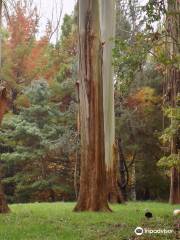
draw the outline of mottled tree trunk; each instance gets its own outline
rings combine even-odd
[[[118,161],[118,151],[116,147],[114,145],[113,155],[111,159],[111,164],[109,168],[107,168],[107,184],[108,198],[109,202],[114,203],[121,203],[126,199],[124,199],[120,189],[118,185],[118,182],[120,177],[118,173],[119,168],[117,167],[119,166]]]
[[[4,87],[0,87],[0,125],[3,117],[3,116],[7,109],[7,104],[6,93],[6,89]],[[9,210],[5,197],[3,190],[2,184],[0,180],[0,213],[5,213],[9,212]]]
[[[102,65],[102,45],[100,35],[99,10],[99,0],[80,0],[79,3],[79,72],[80,84],[79,88],[80,106],[81,149],[81,165],[80,188],[77,204],[74,211],[110,211],[107,200],[106,172],[105,163],[104,132],[103,100],[103,88]]]
[[[122,198],[121,193],[118,186],[118,162],[117,147],[115,141],[115,124],[114,101],[114,83],[112,63],[112,53],[113,43],[115,35],[115,0],[108,1],[110,0],[100,0],[100,19],[101,35],[101,39],[103,46],[103,69],[102,67],[103,74],[103,96],[104,118],[104,124],[105,158],[107,174],[108,199],[108,200],[114,203],[118,202],[122,202]]]

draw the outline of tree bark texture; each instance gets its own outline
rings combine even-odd
[[[118,151],[116,147],[114,146],[113,154],[112,159],[111,168],[108,169],[107,174],[107,182],[108,198],[109,202],[114,203],[122,203],[124,200],[119,187],[118,184],[119,177],[118,170]]]
[[[81,139],[81,165],[80,188],[77,204],[74,211],[111,211],[108,205],[107,196],[106,176],[105,159],[104,134],[103,94],[103,87],[102,64],[102,47],[100,35],[99,8],[99,0],[80,0],[79,4],[79,72],[80,84],[79,88],[80,106],[80,117]]]
[[[168,3],[168,11],[166,23],[167,27],[168,43],[168,51],[170,58],[177,57],[179,56],[180,52],[180,4],[179,0],[169,0]],[[166,87],[168,94],[167,94],[169,98],[169,105],[173,108],[175,108],[180,107],[178,104],[177,97],[179,95],[180,91],[180,63],[176,63],[178,65],[167,68],[166,81],[167,81],[166,86]],[[170,193],[169,202],[172,204],[180,204],[180,167],[176,166],[178,167],[173,167],[171,170],[171,176]],[[171,154],[179,154],[180,150],[180,148],[177,143],[178,141],[179,136],[173,136],[171,142]],[[173,121],[173,119],[171,119],[171,124]]]
[[[118,156],[116,151],[117,147],[115,141],[115,123],[114,100],[114,83],[112,61],[112,53],[113,45],[115,34],[115,0],[108,1],[110,0],[100,0],[100,21],[101,35],[101,39],[103,50],[103,65],[102,69],[103,73],[103,98],[104,120],[104,130],[105,152],[105,158],[107,174],[108,200],[113,203],[118,202],[122,202],[122,196],[118,186]]]

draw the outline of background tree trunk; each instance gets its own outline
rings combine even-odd
[[[1,181],[0,182],[0,213],[8,213],[10,210],[7,204],[3,189]]]
[[[1,124],[2,119],[5,112],[7,108],[6,90],[4,87],[0,87],[0,124]],[[9,208],[7,204],[3,190],[2,184],[0,180],[0,213],[5,213],[9,212]]]
[[[179,204],[180,202],[180,174],[177,168],[172,168],[171,171],[171,181],[170,194],[170,198],[169,200],[171,204]]]
[[[102,46],[100,36],[99,9],[99,0],[80,0],[79,4],[79,67],[80,87],[79,91],[80,97],[80,110],[81,144],[81,165],[80,188],[77,204],[74,211],[110,211],[107,200],[106,178],[105,161],[104,134],[103,97],[103,88],[102,65]]]
[[[123,151],[122,145],[121,142],[121,138],[118,138],[117,141],[119,161],[119,166],[120,182],[119,180],[120,186],[120,192],[121,190],[123,200],[127,201],[127,193],[128,177],[128,171],[125,158]]]
[[[136,167],[135,162],[134,160],[131,166],[131,178],[130,193],[130,197],[132,201],[136,201]]]

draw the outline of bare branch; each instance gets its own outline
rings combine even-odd
[[[62,14],[63,10],[63,5],[62,0],[61,0],[59,13],[58,11],[58,7],[59,8],[56,0],[55,3],[56,7],[55,5],[56,13],[56,23],[54,29],[53,28],[49,36],[49,41],[51,41],[51,40],[55,33],[56,33],[56,40],[57,42],[59,38],[59,36],[57,36],[59,33],[59,29],[61,21]],[[53,19],[54,13],[54,9],[53,7],[52,15],[51,26],[53,26]]]

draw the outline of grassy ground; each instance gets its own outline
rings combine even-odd
[[[171,240],[176,239],[173,234],[159,235],[161,234],[145,234],[139,237],[134,234],[134,229],[139,226],[151,229],[172,229],[174,220],[172,214],[173,209],[180,206],[173,206],[163,203],[141,202],[134,203],[130,203],[121,205],[112,205],[113,213],[76,213],[72,212],[75,203],[43,203],[10,205],[11,213],[9,214],[0,216],[0,240],[116,240],[136,240],[140,239],[144,240],[153,239]],[[154,217],[149,221],[144,218],[144,210],[147,208],[152,211]]]

